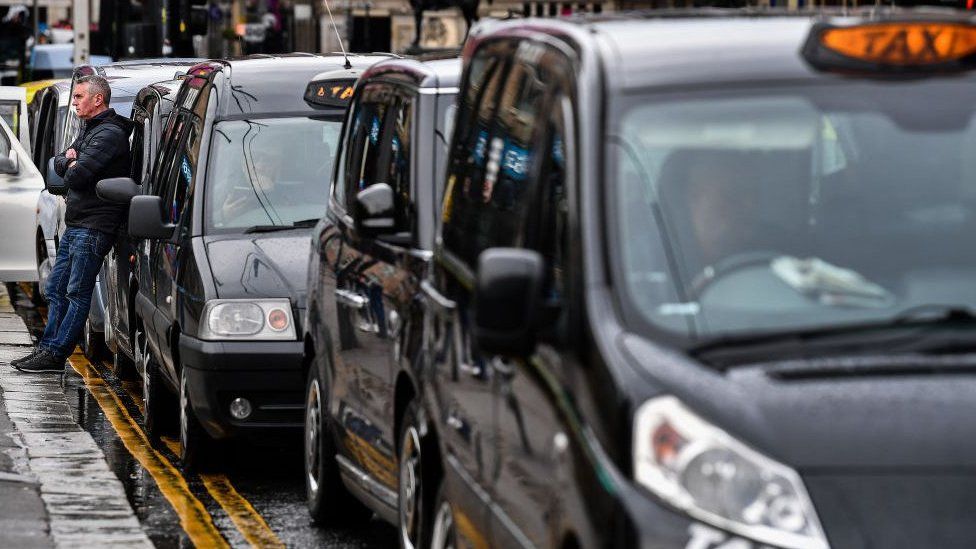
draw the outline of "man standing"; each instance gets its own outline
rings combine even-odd
[[[29,372],[63,371],[66,359],[72,352],[81,334],[88,315],[95,281],[103,260],[115,241],[114,234],[123,221],[128,207],[103,201],[95,193],[96,183],[105,178],[129,176],[131,162],[128,139],[132,123],[108,107],[111,97],[108,81],[101,76],[85,76],[77,80],[72,93],[72,103],[78,115],[85,123],[84,131],[65,152],[55,157],[55,171],[63,178],[67,190],[65,219],[66,229],[60,241],[56,259],[46,287],[46,293],[49,304],[47,325],[38,346],[29,356],[10,362],[16,369]]]

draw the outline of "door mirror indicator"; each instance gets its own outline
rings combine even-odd
[[[530,353],[535,345],[537,319],[541,305],[541,296],[544,273],[544,260],[540,254],[532,250],[513,248],[490,248],[479,255],[474,304],[474,338],[481,352],[491,355],[523,356]]]
[[[67,188],[62,177],[58,175],[55,169],[55,158],[53,157],[48,160],[47,171],[47,177],[45,181],[45,187],[50,194],[61,196],[67,194]]]
[[[394,192],[390,185],[383,183],[375,183],[357,193],[354,220],[357,231],[370,236],[395,233],[394,200]]]
[[[162,201],[160,197],[152,195],[140,195],[132,198],[129,208],[128,228],[130,236],[141,239],[164,240],[171,240],[175,231],[175,225],[164,222],[163,216]]]
[[[118,204],[129,204],[132,198],[141,194],[141,187],[128,177],[118,177],[100,180],[96,185],[96,194],[102,200]]]
[[[0,157],[0,173],[14,175],[19,173],[18,158],[15,152],[11,151],[9,157]]]

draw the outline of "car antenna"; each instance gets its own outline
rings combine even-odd
[[[336,34],[339,41],[339,46],[345,59],[345,63],[344,68],[348,70],[352,68],[352,66],[349,60],[348,55],[345,50],[343,44],[341,36],[339,32],[336,24],[334,20],[328,0],[324,0],[324,3],[327,9],[332,26]]]

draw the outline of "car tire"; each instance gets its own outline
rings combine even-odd
[[[317,367],[313,364],[308,376],[306,391],[306,406],[304,434],[304,470],[308,511],[314,523],[321,525],[334,525],[368,521],[372,514],[364,505],[353,497],[342,483],[335,458],[337,450],[329,424],[329,417],[326,401],[326,385]]]
[[[104,355],[104,342],[102,334],[92,329],[90,320],[86,320],[83,329],[81,344],[84,355],[93,363],[99,362]]]
[[[210,443],[209,435],[204,431],[196,416],[189,398],[186,368],[181,368],[179,398],[179,453],[180,467],[185,472],[192,472],[204,469]]]
[[[401,549],[416,549],[429,547],[430,513],[433,495],[427,485],[430,469],[430,464],[424,461],[435,457],[428,453],[430,446],[422,435],[424,431],[420,419],[420,407],[415,399],[407,405],[400,427],[398,453],[398,488],[399,492],[398,519],[399,542]]]
[[[457,534],[453,512],[450,504],[446,498],[446,487],[444,482],[442,481],[437,491],[437,494],[433,508],[434,512],[433,516],[430,549],[451,549],[458,547]]]
[[[163,377],[157,362],[151,355],[147,354],[144,359],[143,393],[144,405],[144,424],[147,437],[153,446],[159,447],[162,435],[169,433],[172,427],[173,410],[171,409],[172,396],[164,385]]]

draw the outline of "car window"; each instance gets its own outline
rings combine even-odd
[[[20,111],[20,101],[0,101],[0,116],[4,120],[14,133],[14,135],[19,135],[19,127],[21,122],[22,114]]]
[[[482,190],[488,158],[489,126],[495,111],[495,107],[507,65],[503,52],[496,53],[486,47],[475,54],[470,65],[465,95],[460,98],[451,154],[449,159],[442,214],[443,229],[442,236],[445,248],[461,260],[473,266],[477,253],[473,236],[478,227],[477,217],[485,201]]]
[[[357,104],[350,120],[351,128],[347,153],[344,157],[344,176],[342,197],[347,211],[352,211],[356,194],[361,190],[377,182],[384,182],[388,174],[389,143],[392,137],[393,117],[387,117],[395,98],[392,86],[384,83],[370,83],[363,87]]]
[[[0,157],[6,157],[10,155],[11,145],[9,140],[5,132],[0,131]]]
[[[337,118],[288,117],[222,121],[214,126],[206,188],[205,219],[207,231],[237,231],[258,225],[285,225],[323,217],[328,199],[327,187],[328,175],[333,169],[333,152],[338,141],[341,123]]]
[[[412,121],[414,100],[412,95],[402,93],[397,96],[394,110],[391,114],[390,123],[392,127],[391,136],[389,140],[390,154],[389,167],[387,171],[387,181],[395,193],[396,221],[398,226],[404,230],[415,231],[415,219],[410,175],[411,171]]]

